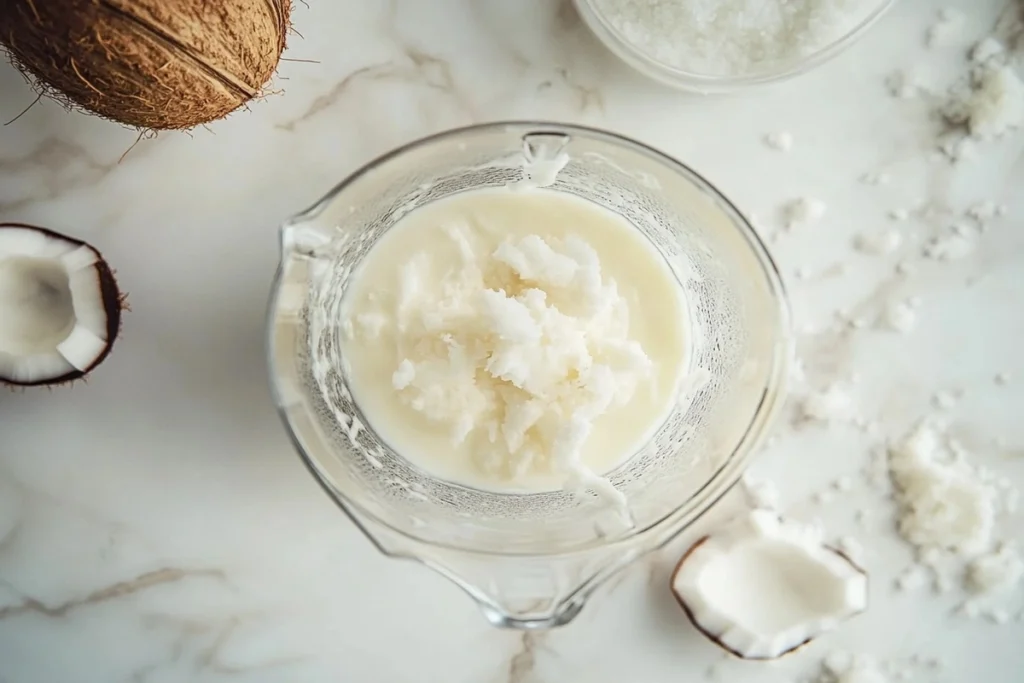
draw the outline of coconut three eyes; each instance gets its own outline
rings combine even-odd
[[[3,0],[0,4],[0,41],[14,63],[22,69],[44,93],[112,120],[146,129],[187,129],[225,116],[259,95],[279,63],[289,25],[290,0]]]

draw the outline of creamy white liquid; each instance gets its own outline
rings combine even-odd
[[[467,191],[408,213],[375,245],[354,274],[343,304],[341,323],[347,331],[343,351],[350,367],[349,387],[372,428],[402,457],[435,477],[471,487],[501,492],[528,492],[568,488],[589,489],[607,498],[620,494],[598,476],[612,470],[636,453],[666,418],[675,401],[688,363],[683,294],[667,263],[639,231],[621,217],[590,202],[548,189],[500,189]],[[589,306],[581,272],[574,279],[553,266],[582,270],[563,258],[547,270],[560,286],[546,286],[545,275],[529,274],[545,261],[524,259],[520,248],[541,243],[559,251],[597,255],[604,295],[611,291],[616,313],[588,318],[585,334],[574,328],[577,340],[589,336],[594,366],[607,361],[616,371],[615,395],[628,401],[606,401],[597,409],[571,392],[577,371],[572,369],[553,390],[561,396],[536,423],[516,401],[533,380],[547,379],[526,362],[503,371],[483,368],[480,354],[499,354],[500,347],[524,329],[514,318],[525,309],[516,302],[539,297],[548,307],[541,315],[571,316]],[[506,329],[484,334],[475,331],[477,308],[495,300],[510,311],[506,318],[488,310]],[[569,463],[555,451],[577,436],[583,442]],[[532,425],[506,449],[509,422]],[[583,413],[596,415],[582,430],[573,430],[570,419]],[[545,357],[562,353],[562,339],[552,334]],[[508,254],[519,255],[520,270],[510,267]],[[461,356],[475,354],[479,365],[462,363]],[[500,396],[500,415],[488,402]],[[464,405],[466,410],[451,413],[450,405]],[[444,377],[436,387],[429,378]]]

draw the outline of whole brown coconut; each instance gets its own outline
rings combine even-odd
[[[113,120],[137,127],[151,129],[185,129],[223,117],[258,95],[275,70],[285,45],[291,0],[0,0],[0,40],[15,64],[32,77],[46,94]]]

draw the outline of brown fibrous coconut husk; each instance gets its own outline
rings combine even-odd
[[[224,117],[258,95],[274,73],[285,46],[291,6],[290,0],[0,0],[0,41],[13,62],[48,95],[112,120],[143,129],[186,129]]]

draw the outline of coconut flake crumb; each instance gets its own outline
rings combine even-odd
[[[925,568],[920,565],[914,564],[897,577],[895,584],[897,589],[902,592],[907,592],[921,589],[928,584],[929,580],[928,574]]]
[[[1016,549],[1009,545],[1005,544],[996,551],[977,558],[967,566],[966,585],[971,592],[984,594],[1007,591],[1016,587],[1024,576],[1024,561]]]
[[[1003,386],[1007,385],[1010,381],[1010,374],[1006,372],[998,372],[994,378],[994,382],[998,385]]]
[[[909,301],[891,301],[886,304],[883,310],[880,320],[885,328],[901,334],[908,334],[916,327],[918,314],[917,307]]]
[[[392,376],[392,387],[397,390],[402,390],[410,386],[415,378],[416,374],[415,365],[407,358],[402,360],[395,371]]]
[[[965,21],[964,13],[952,8],[946,8],[941,11],[938,20],[929,27],[926,37],[926,44],[931,48],[946,47],[956,43],[962,37]]]
[[[773,482],[766,480],[759,480],[752,477],[748,474],[745,474],[742,479],[744,490],[748,502],[753,508],[773,510],[778,509],[780,496],[777,487]]]
[[[787,152],[791,150],[794,143],[794,137],[789,131],[779,131],[766,134],[764,138],[765,145],[774,150],[782,152]]]
[[[834,383],[819,391],[812,391],[805,396],[800,404],[800,416],[805,420],[827,423],[845,421],[852,419],[854,411],[853,401],[847,388],[841,384]]]
[[[977,471],[967,464],[965,456],[955,457],[937,426],[926,419],[889,448],[889,472],[895,486],[899,510],[898,530],[904,539],[916,546],[944,548],[965,556],[979,552],[990,544],[993,532],[997,497],[994,488],[984,484]]]
[[[888,91],[891,96],[901,99],[910,99],[919,95],[921,91],[925,89],[916,74],[903,70],[898,70],[889,74],[885,80],[885,84]]]
[[[861,252],[874,255],[887,255],[892,253],[898,249],[902,244],[903,240],[903,236],[898,230],[890,229],[874,235],[867,235],[863,234],[857,235],[854,241],[854,247]]]
[[[888,211],[888,216],[891,220],[896,221],[904,221],[908,219],[910,214],[909,210],[904,208],[896,208]]]
[[[999,625],[1007,624],[1010,620],[1011,616],[1008,611],[1003,608],[996,607],[988,611],[986,615],[992,623]]]
[[[975,241],[952,230],[951,233],[934,238],[924,246],[923,253],[926,257],[941,261],[950,261],[959,260],[969,255],[975,248]]]
[[[1001,215],[1002,205],[990,199],[977,202],[967,209],[966,215],[983,225]]]
[[[782,209],[784,224],[788,230],[798,225],[809,225],[818,222],[825,214],[828,206],[820,200],[808,197],[804,197],[792,200],[784,205]]]
[[[853,657],[844,653],[839,655],[830,654],[822,664],[822,671],[817,683],[891,683],[891,680],[876,661],[871,658],[862,656]]]
[[[972,63],[979,64],[983,64],[1004,53],[1005,49],[1000,41],[991,36],[988,36],[979,41],[972,47],[969,56]]]
[[[932,395],[931,403],[934,407],[941,410],[948,410],[954,407],[958,401],[958,397],[955,393],[948,391],[939,391]]]
[[[864,184],[874,186],[887,185],[891,180],[890,174],[883,172],[869,172],[864,174],[860,177],[860,181]]]
[[[972,76],[969,86],[955,88],[942,112],[949,123],[963,126],[971,137],[978,140],[988,140],[1000,137],[1024,123],[1024,85],[1010,66],[988,64],[978,68]]]
[[[954,163],[973,158],[977,153],[977,144],[975,140],[959,131],[952,131],[940,137],[938,143],[938,149],[944,156]]]

